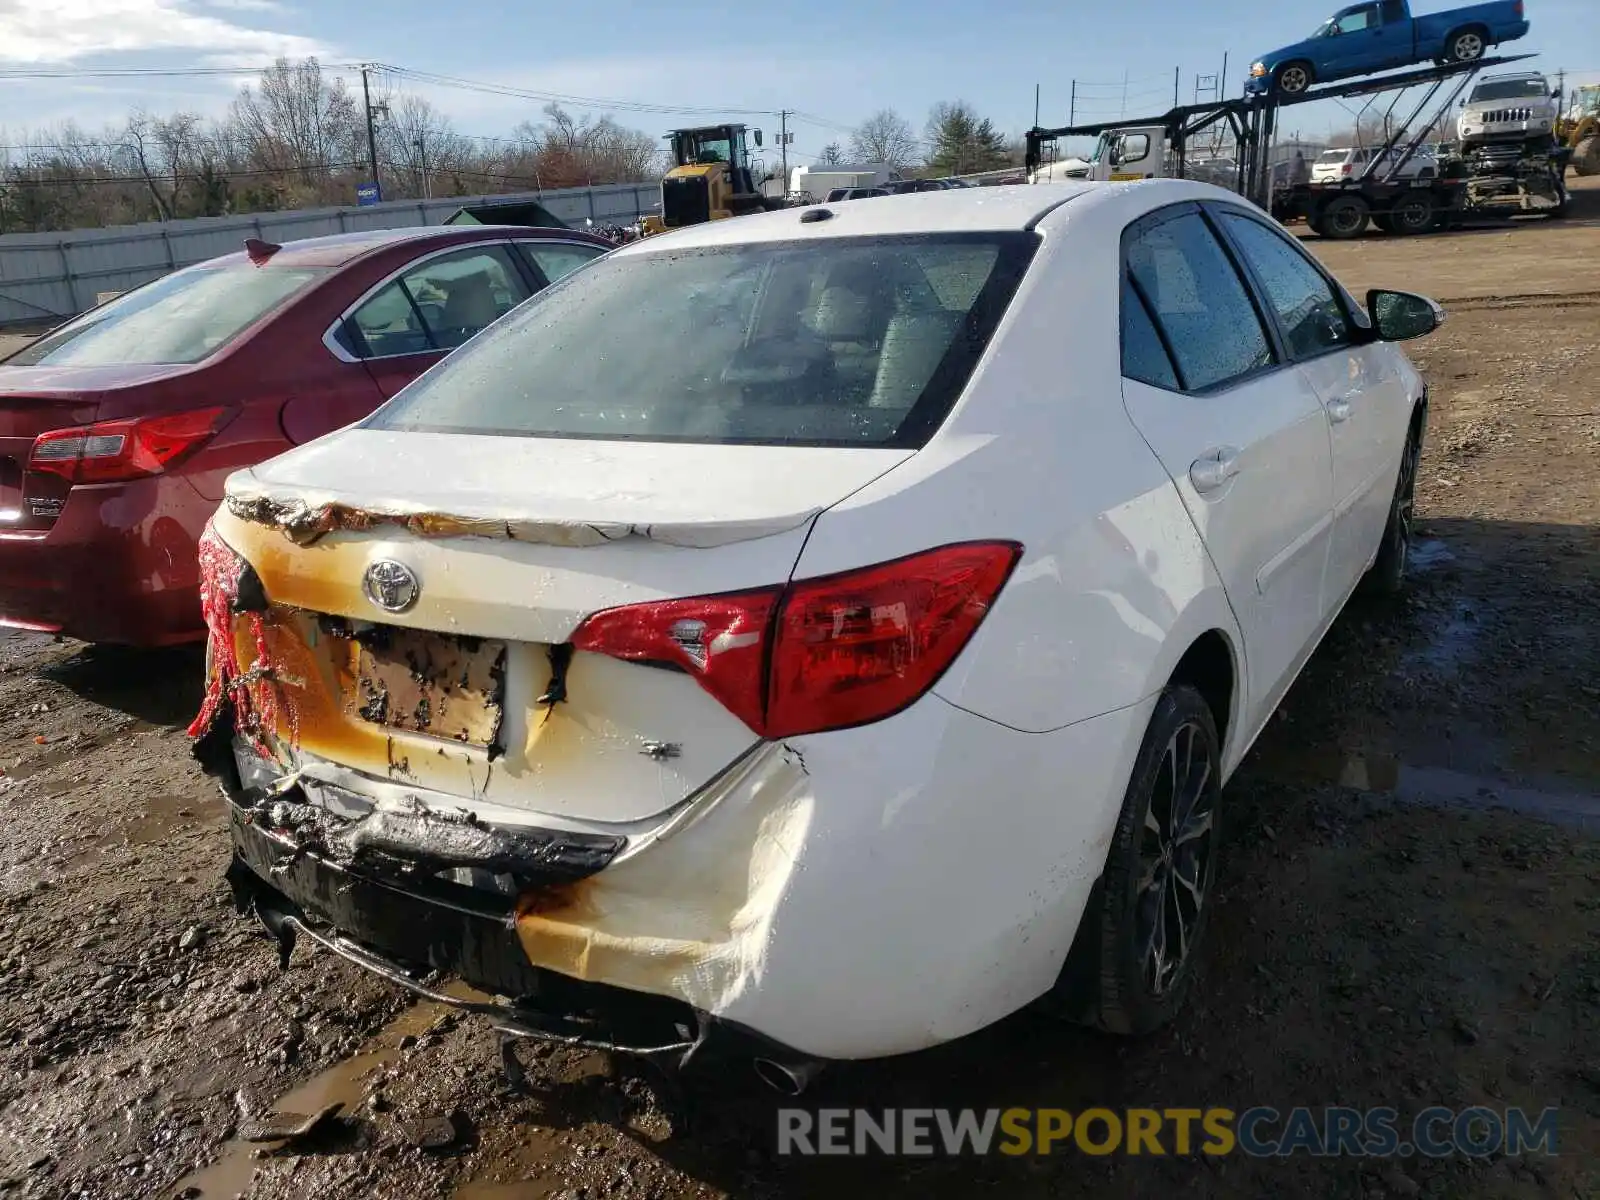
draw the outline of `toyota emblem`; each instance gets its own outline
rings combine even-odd
[[[420,594],[420,584],[414,572],[402,563],[390,560],[379,560],[368,567],[364,579],[364,591],[373,604],[387,612],[398,613],[408,610],[415,604]]]

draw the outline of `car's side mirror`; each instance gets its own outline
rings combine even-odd
[[[1367,305],[1375,334],[1379,340],[1394,342],[1410,340],[1426,336],[1437,330],[1444,321],[1445,313],[1442,307],[1429,298],[1413,293],[1374,289],[1367,293]]]

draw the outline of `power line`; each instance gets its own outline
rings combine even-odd
[[[601,108],[641,113],[699,115],[745,115],[778,116],[778,110],[761,110],[729,106],[709,107],[659,104],[610,98],[591,97],[525,88],[485,81],[474,80],[383,64],[383,68],[401,78],[446,87],[516,98],[582,107]]]
[[[141,68],[127,68],[0,71],[0,80],[123,78],[163,78],[233,76],[259,74],[275,69],[276,64],[265,64],[259,66],[239,67]],[[319,62],[318,66],[325,70],[344,71],[360,70],[359,64],[324,64]]]
[[[791,114],[805,123],[815,125],[835,131],[849,134],[854,132],[854,127],[844,125],[820,116],[802,111],[795,111]]]

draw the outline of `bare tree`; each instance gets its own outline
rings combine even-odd
[[[622,127],[610,116],[577,118],[557,104],[545,107],[546,124],[530,138],[541,157],[547,160],[552,174],[579,182],[626,182],[647,179],[659,173],[660,150],[657,140],[647,133]]]
[[[225,118],[209,123],[192,112],[162,116],[138,109],[121,125],[93,135],[73,124],[14,135],[5,142],[18,147],[0,167],[0,231],[45,230],[351,202],[367,171],[366,126],[360,103],[340,78],[330,78],[315,60],[280,60],[238,94]],[[479,142],[456,133],[447,117],[423,97],[402,93],[387,96],[376,125],[380,161],[391,195],[458,195],[653,179],[663,167],[659,139],[607,117],[576,116],[554,105],[539,124],[523,123],[509,140]]]
[[[280,57],[272,67],[263,70],[255,88],[244,87],[232,105],[232,118],[254,161],[265,169],[298,173],[303,184],[315,185],[334,167],[359,160],[365,121],[343,79],[326,80],[315,57],[296,62]]]
[[[921,148],[910,124],[892,109],[886,108],[873,114],[853,132],[850,144],[851,159],[860,162],[881,162],[898,169],[908,166],[917,160]]]
[[[433,189],[433,180],[438,177],[448,178],[472,169],[473,147],[470,140],[458,134],[449,120],[427,98],[411,94],[403,94],[388,103],[386,114],[378,126],[378,152],[390,183],[385,192],[395,198],[424,195]]]

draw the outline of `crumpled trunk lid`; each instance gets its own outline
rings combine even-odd
[[[909,451],[585,442],[356,431],[338,433],[234,478],[214,529],[230,550],[207,563],[208,621],[231,631],[231,665],[244,721],[279,764],[372,796],[442,798],[492,822],[611,827],[646,821],[678,805],[750,750],[758,736],[684,671],[572,650],[569,639],[585,617],[602,609],[782,584],[789,578],[815,515],[907,458]],[[409,580],[415,596],[385,593],[394,580]],[[250,569],[224,578],[236,553]]]

